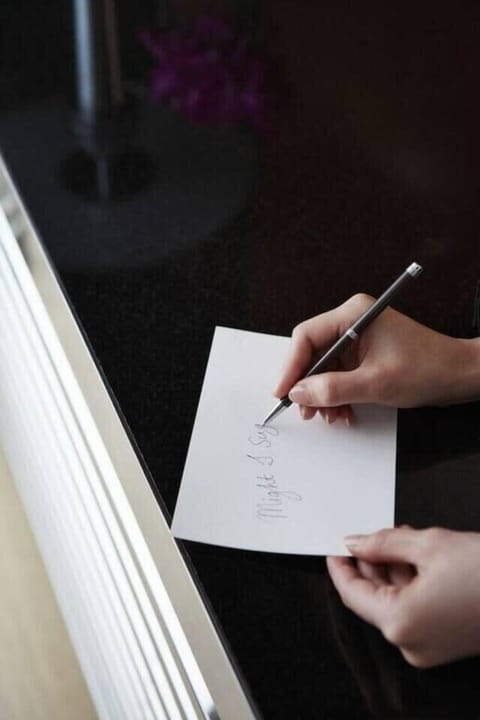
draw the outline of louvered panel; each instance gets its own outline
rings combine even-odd
[[[20,252],[6,213],[0,210],[0,329],[2,340],[0,354],[1,441],[18,484],[62,610],[100,716],[114,720],[142,718],[189,718],[214,716],[213,704],[195,662],[113,467]],[[13,227],[25,228],[20,221]]]
[[[16,478],[28,478],[29,484],[22,483],[23,495],[34,511],[39,514],[49,534],[49,541],[56,549],[52,565],[54,571],[60,560],[63,569],[71,565],[79,575],[77,582],[83,593],[83,604],[95,609],[97,626],[93,628],[93,635],[99,642],[101,653],[90,647],[90,653],[96,662],[95,672],[103,672],[98,663],[104,654],[111,658],[111,664],[107,661],[103,674],[112,673],[109,684],[102,682],[102,687],[124,686],[128,697],[131,681],[125,667],[134,666],[131,656],[135,651],[125,641],[125,616],[118,607],[118,597],[109,583],[109,569],[97,541],[92,519],[87,514],[85,505],[75,484],[75,470],[66,461],[72,450],[58,426],[50,399],[39,397],[38,387],[43,381],[35,362],[28,368],[28,358],[32,356],[22,336],[22,326],[15,322],[3,282],[0,280],[0,301],[2,309],[1,330],[4,339],[12,338],[16,354],[11,353],[12,344],[4,341],[0,352],[2,409],[12,409],[10,414],[2,412],[2,419],[10,418],[10,446],[23,448],[11,461],[16,471],[20,461],[22,472],[15,472]],[[138,714],[129,696],[126,717],[149,717],[148,713]],[[22,417],[17,410],[19,406],[28,410]],[[59,576],[59,582],[63,583],[65,572]],[[9,357],[15,357],[15,364],[11,365]],[[32,488],[32,478],[38,479]],[[79,598],[78,586],[74,597]],[[115,716],[122,717],[117,708]]]

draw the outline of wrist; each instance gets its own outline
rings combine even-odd
[[[480,400],[480,338],[473,339],[454,339],[455,347],[454,357],[449,360],[453,363],[452,398],[451,403]]]
[[[472,605],[475,613],[472,626],[474,641],[473,655],[480,655],[480,574],[478,568],[480,568],[480,532],[467,533],[472,539],[474,547],[474,552],[472,557],[473,563],[473,568],[471,568],[470,579],[473,579],[473,586],[476,591],[476,595],[473,599]]]

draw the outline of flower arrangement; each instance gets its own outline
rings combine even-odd
[[[247,124],[259,130],[264,130],[267,122],[267,86],[268,62],[248,36],[239,34],[228,21],[215,17],[200,17],[189,31],[172,31],[165,33],[146,31],[140,32],[140,40],[154,60],[150,81],[150,91],[152,102],[167,103],[195,123],[208,124]]]

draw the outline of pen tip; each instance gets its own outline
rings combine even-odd
[[[280,400],[270,413],[266,417],[263,421],[262,424],[263,427],[267,425],[274,419],[284,410],[286,406],[282,400]]]
[[[261,423],[261,427],[265,427],[272,417],[273,416],[273,412],[270,413],[265,417]]]

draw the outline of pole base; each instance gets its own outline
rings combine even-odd
[[[86,199],[99,202],[119,200],[124,199],[138,192],[150,184],[155,174],[155,168],[153,160],[147,153],[140,150],[130,149],[121,152],[106,154],[95,154],[82,150],[76,150],[66,157],[60,166],[60,178],[64,186],[72,192]]]

